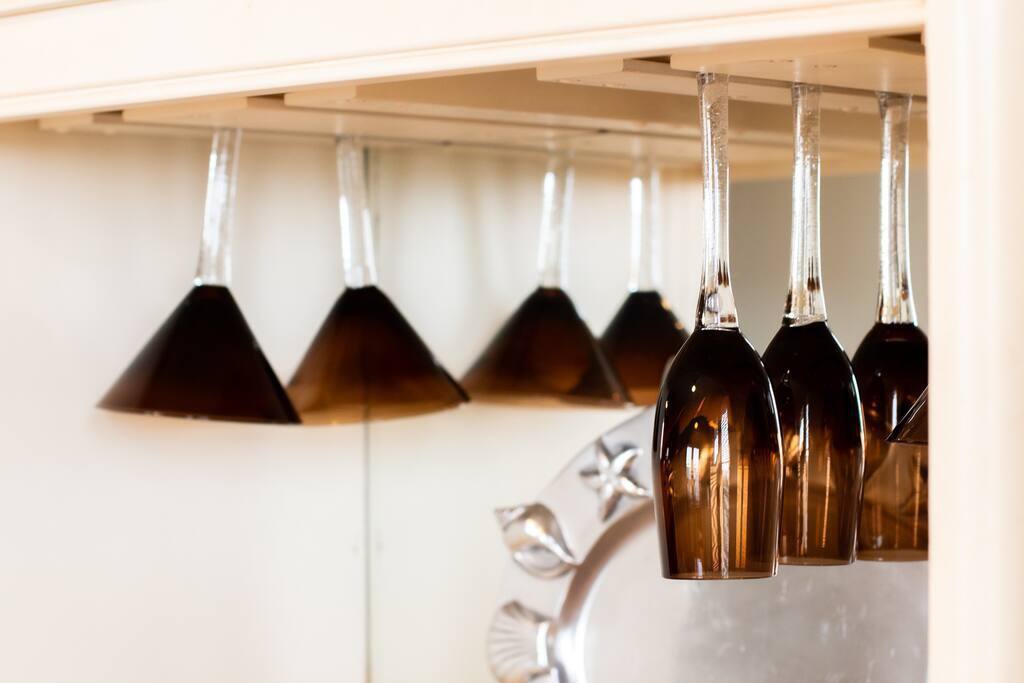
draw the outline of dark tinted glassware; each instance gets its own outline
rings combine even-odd
[[[820,85],[796,84],[792,87],[794,136],[793,215],[790,278],[783,323],[764,354],[764,362],[773,387],[781,427],[784,471],[783,500],[779,543],[780,561],[784,564],[815,565],[849,564],[855,558],[864,461],[863,423],[856,382],[847,356],[828,326],[820,260]]]
[[[367,169],[370,163],[370,152],[360,140],[340,136],[336,141],[341,237],[341,254],[346,288],[329,312],[288,385],[288,392],[305,423],[325,424],[387,419],[431,412],[456,406],[468,399],[464,391],[436,360],[427,346],[387,296],[378,288],[374,240],[375,236],[367,189]]]
[[[565,292],[561,288],[539,287],[517,309],[462,379],[463,385],[474,397],[505,401],[539,403],[547,401],[616,405],[626,402],[626,394],[597,342]]]
[[[230,279],[230,244],[241,130],[218,129],[214,134],[210,157],[205,213],[199,261],[193,288],[97,405],[103,409],[211,419],[257,422],[297,423],[299,418],[281,384],[267,361],[227,286]]]
[[[242,421],[298,423],[298,417],[285,392],[262,352],[229,290],[224,286],[200,285],[193,288],[140,352],[99,403],[100,407],[113,410]]]
[[[853,359],[863,410],[866,435],[864,489],[858,548],[858,559],[891,561],[927,559],[928,537],[927,446],[889,442],[888,438],[897,423],[927,387],[927,337],[916,325],[916,311],[911,282],[908,209],[909,121],[912,99],[907,95],[879,93],[879,105],[882,123],[880,202],[879,296],[876,323],[861,343]]]
[[[928,346],[926,336],[916,325],[877,323],[863,340],[854,357],[853,362],[862,401],[866,436],[864,490],[859,535],[858,559],[867,560],[927,560],[928,538],[928,455],[926,445],[889,442],[888,438],[900,417],[908,411],[927,386]]]
[[[636,291],[629,294],[600,338],[605,354],[626,387],[633,402],[642,405],[651,405],[656,401],[667,366],[686,340],[687,335],[680,322],[657,291]]]
[[[688,336],[683,327],[659,292],[662,253],[660,235],[660,175],[653,160],[642,158],[635,161],[629,185],[631,223],[630,275],[627,296],[600,338],[602,348],[635,403],[648,406],[656,401],[667,366]]]
[[[461,383],[475,400],[537,404],[552,403],[574,403],[598,405],[621,405],[629,399],[619,379],[587,325],[581,318],[566,291],[569,217],[574,173],[570,158],[566,153],[551,153],[543,183],[543,203],[538,254],[539,286],[519,307],[502,327],[463,377]]]
[[[729,275],[728,252],[728,172],[727,149],[728,101],[727,76],[700,73],[698,80],[704,164],[704,265],[695,330],[672,361],[657,402],[653,454],[653,485],[663,576],[673,579],[735,579],[772,577],[776,572],[782,485],[781,443],[772,389],[760,358],[739,330]]]
[[[783,500],[779,542],[780,562],[784,564],[817,565],[846,564],[855,559],[864,465],[863,432],[857,387],[849,360],[825,322],[817,322],[806,325],[786,326],[779,330],[764,354],[764,363],[773,387],[782,435],[784,475]]]
[[[386,295],[375,286],[346,289],[334,304],[288,385],[293,402],[307,423],[333,423],[386,419],[431,412],[455,406],[468,400],[462,389],[435,360],[430,350]]]
[[[892,442],[928,445],[928,393],[927,387],[911,408],[900,420],[888,438]]]
[[[738,330],[699,329],[691,335],[671,365],[657,408],[655,443],[656,510],[662,547],[662,568],[665,578],[730,579],[771,577],[776,572],[782,473],[778,427],[769,380],[756,352]]]

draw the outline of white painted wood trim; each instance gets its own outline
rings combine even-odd
[[[30,23],[17,16],[0,22],[0,63],[22,62],[28,66],[16,75],[0,74],[0,121],[209,96],[279,92],[313,85],[353,83],[529,65],[558,60],[664,53],[688,47],[855,32],[895,32],[919,30],[924,20],[924,0],[856,0],[765,2],[737,0],[720,4],[738,11],[708,17],[706,3],[648,0],[637,7],[653,15],[674,13],[676,18],[633,24],[619,20],[603,28],[575,28],[594,15],[583,8],[568,22],[565,7],[559,17],[529,16],[534,30],[503,38],[480,37],[500,35],[500,18],[454,21],[437,44],[417,49],[345,53],[346,46],[361,31],[357,19],[338,27],[334,36],[304,48],[302,24],[273,26],[274,15],[255,15],[259,12],[282,12],[276,3],[233,2],[216,5],[218,14],[211,16],[211,4],[195,2],[147,2],[144,26],[135,3],[106,2],[33,15]],[[159,30],[163,15],[182,31],[193,25],[205,28],[201,39],[182,34],[177,49],[145,54],[145,36]],[[27,47],[57,43],[68,54],[79,54],[88,62],[72,68],[49,61],[46,67],[35,65]],[[107,35],[115,25],[125,50],[103,48],[90,51],[99,36]],[[231,51],[218,44],[210,22],[223,22],[233,41]]]
[[[929,679],[932,683],[961,682],[1009,683],[1022,680],[1021,645],[1024,640],[1024,542],[1024,450],[1022,446],[1024,367],[1021,338],[1024,333],[1024,232],[1021,219],[1024,95],[1016,86],[1024,70],[1024,44],[1018,35],[1024,23],[1024,3],[992,0],[928,0],[929,141],[930,443],[929,494],[930,553],[929,620]]]
[[[106,2],[109,0],[0,0],[0,19],[17,15],[56,9],[60,9],[72,6],[102,2]]]

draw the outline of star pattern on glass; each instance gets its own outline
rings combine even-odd
[[[622,444],[613,455],[604,442],[600,441],[597,446],[594,465],[579,471],[580,477],[587,486],[597,492],[600,501],[598,514],[602,521],[607,520],[614,512],[622,496],[637,498],[648,498],[652,494],[631,476],[630,472],[637,458],[643,453],[643,449],[630,444]]]

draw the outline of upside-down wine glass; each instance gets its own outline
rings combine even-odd
[[[858,535],[858,559],[891,561],[927,559],[928,539],[927,500],[927,447],[920,444],[895,443],[887,440],[898,420],[906,413],[927,386],[928,339],[918,326],[911,284],[908,209],[909,121],[912,101],[910,95],[881,93],[879,97],[882,131],[880,206],[881,210],[879,292],[876,322],[852,358],[863,408],[866,443],[863,503]]]
[[[436,360],[430,350],[387,296],[378,288],[372,216],[367,197],[366,169],[370,158],[365,145],[352,137],[339,137],[336,142],[342,262],[345,288],[327,315],[288,385],[288,391],[304,422],[317,424],[340,423],[393,418],[431,412],[456,406],[468,399],[465,392]]]
[[[857,387],[850,361],[828,325],[822,282],[820,258],[820,85],[795,84],[792,88],[794,116],[794,163],[790,281],[782,325],[764,353],[764,363],[774,390],[782,435],[784,481],[778,557],[782,564],[813,565],[841,565],[855,561],[864,461],[864,429]]]
[[[730,279],[728,256],[728,76],[701,72],[698,78],[704,176],[704,265],[694,330],[670,366],[657,404],[654,435],[653,476],[663,575],[671,579],[738,579],[771,577],[776,573],[782,485],[782,469],[779,424],[770,382],[759,356],[740,331]]]
[[[682,324],[673,313],[659,291],[662,252],[660,236],[660,179],[657,167],[651,159],[640,159],[635,162],[629,185],[631,214],[631,237],[630,274],[627,297],[600,338],[601,345],[633,401],[641,405],[651,405],[656,401],[667,365],[688,337]]]
[[[887,439],[891,442],[928,445],[928,391],[927,386],[919,398],[900,420]]]
[[[214,133],[209,163],[204,222],[199,260],[193,287],[97,405],[105,409],[186,417],[253,422],[296,423],[299,419],[286,393],[256,341],[229,289],[231,266],[230,251],[241,129],[218,129]]]
[[[539,285],[506,322],[463,377],[462,384],[473,398],[487,401],[532,403],[576,403],[596,405],[620,405],[627,401],[627,394],[607,358],[566,292],[569,220],[574,173],[570,156],[564,152],[552,152],[543,181],[543,204],[538,255]]]

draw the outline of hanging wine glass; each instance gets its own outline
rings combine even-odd
[[[858,558],[874,560],[927,560],[928,536],[927,509],[927,447],[887,441],[897,422],[927,387],[927,336],[917,327],[910,272],[908,213],[908,131],[912,97],[908,95],[881,93],[879,103],[882,122],[880,266],[878,310],[875,324],[865,337],[852,360],[859,388],[865,423],[865,466],[862,511],[859,525]]]
[[[602,348],[635,403],[647,406],[656,402],[666,366],[688,337],[682,324],[673,313],[659,291],[661,258],[660,229],[660,180],[657,168],[650,159],[635,162],[630,182],[631,234],[630,280],[627,296],[601,337]]]
[[[665,379],[656,409],[653,462],[655,505],[664,577],[675,579],[733,579],[771,577],[776,573],[782,484],[781,442],[772,389],[760,357],[739,330],[728,264],[728,76],[703,73],[698,76],[704,174],[704,266],[694,331],[672,362]]]
[[[336,144],[341,232],[341,248],[345,288],[326,317],[288,385],[288,391],[304,422],[325,424],[384,419],[426,413],[453,407],[467,400],[465,392],[435,359],[430,350],[386,295],[378,288],[372,219],[367,200],[366,173],[369,155],[364,145],[351,137],[339,137]]]
[[[550,155],[543,183],[543,202],[538,263],[540,279],[539,286],[520,306],[503,326],[464,376],[462,383],[473,397],[484,400],[541,403],[550,401],[602,405],[621,405],[628,399],[625,391],[598,343],[566,293],[569,218],[574,171],[568,154],[555,152]]]
[[[849,359],[828,326],[821,276],[819,220],[820,140],[820,86],[795,84],[792,89],[794,113],[794,165],[790,280],[783,323],[764,354],[764,363],[774,390],[782,436],[784,481],[778,557],[783,564],[816,565],[850,564],[855,559],[864,461],[863,421],[857,388]]]
[[[919,398],[900,420],[888,438],[889,442],[928,445],[928,392],[927,387]]]
[[[296,423],[299,419],[287,395],[259,347],[229,289],[231,264],[230,249],[241,130],[220,129],[215,131],[210,155],[204,222],[199,260],[193,287],[97,405],[105,409],[236,421]]]

